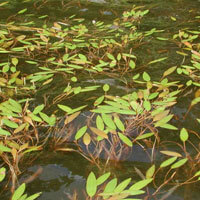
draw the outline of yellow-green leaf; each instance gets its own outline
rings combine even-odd
[[[123,134],[119,132],[118,133],[118,134],[121,140],[130,147],[134,146],[133,145],[132,141],[126,136]]]
[[[91,172],[88,177],[86,183],[86,188],[87,194],[91,197],[92,197],[96,194],[97,188],[97,183],[96,178],[93,172]]]
[[[171,166],[171,170],[172,169],[178,168],[185,164],[188,160],[189,159],[186,158],[182,159],[178,161]]]

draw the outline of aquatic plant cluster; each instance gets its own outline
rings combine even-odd
[[[124,11],[121,17],[116,19],[110,24],[98,21],[89,24],[82,18],[76,18],[75,14],[64,20],[46,24],[47,15],[43,15],[38,18],[45,21],[41,26],[35,26],[35,23],[21,21],[21,16],[28,11],[24,8],[14,15],[15,21],[11,17],[0,24],[0,91],[0,155],[1,159],[0,182],[4,180],[7,170],[7,177],[4,181],[5,186],[2,191],[10,189],[12,193],[12,200],[30,200],[37,199],[41,192],[28,197],[25,193],[25,182],[19,186],[18,177],[23,173],[20,169],[24,161],[32,157],[35,153],[44,149],[69,153],[77,152],[98,168],[98,176],[91,171],[86,179],[85,194],[85,199],[104,199],[115,200],[131,198],[146,199],[150,196],[154,198],[166,187],[170,189],[164,193],[161,199],[166,199],[179,187],[195,183],[200,180],[200,148],[199,144],[200,138],[199,132],[177,125],[179,120],[173,111],[175,105],[182,98],[187,95],[187,91],[192,90],[194,97],[183,117],[187,118],[188,114],[200,101],[200,46],[199,39],[200,31],[187,29],[181,30],[171,38],[156,37],[161,41],[170,41],[177,45],[180,50],[176,52],[183,57],[182,63],[164,70],[161,76],[154,79],[148,71],[148,66],[157,65],[165,61],[167,57],[159,58],[148,62],[145,67],[137,66],[138,59],[135,53],[140,46],[147,43],[151,43],[151,39],[163,31],[154,29],[142,31],[139,28],[142,18],[150,12],[143,7],[133,6],[130,10]],[[110,165],[125,161],[134,156],[134,149],[137,145],[147,153],[150,165],[146,172],[141,172],[138,168],[134,168],[142,180],[136,181],[128,178],[119,183],[108,171]],[[120,87],[113,92],[113,86],[106,82],[107,78],[118,80]],[[163,135],[164,130],[168,130],[168,134],[172,134],[172,140]],[[149,195],[148,184],[155,189],[153,193]],[[0,3],[0,8],[8,6],[9,2]],[[75,192],[70,198],[79,199]],[[178,147],[174,150],[169,148],[171,144]],[[97,81],[104,77],[103,81]],[[196,119],[199,124],[200,119]],[[158,163],[157,155],[160,159]]]

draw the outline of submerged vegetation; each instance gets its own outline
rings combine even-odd
[[[150,11],[143,6],[134,6],[128,10],[124,11],[120,17],[115,19],[110,23],[94,20],[89,22],[83,18],[78,18],[73,15],[54,22],[47,20],[48,15],[34,15],[26,8],[20,10],[14,15],[0,22],[0,100],[0,168],[0,179],[2,186],[0,197],[6,190],[7,198],[11,190],[11,200],[32,200],[38,198],[41,192],[28,197],[25,193],[25,184],[34,180],[41,172],[37,172],[23,183],[18,180],[24,170],[23,166],[26,161],[37,159],[40,151],[54,151],[69,154],[75,152],[80,154],[92,165],[95,172],[89,172],[85,185],[84,199],[107,199],[111,200],[128,199],[167,199],[177,188],[199,183],[200,177],[200,133],[199,128],[200,116],[195,118],[198,129],[192,129],[184,124],[189,114],[194,108],[199,106],[200,98],[200,31],[186,28],[177,32],[170,38],[162,37],[163,30],[152,28],[148,30],[140,28],[142,23]],[[182,56],[182,60],[176,66],[160,67],[160,77],[155,77],[151,74],[152,66],[164,63],[169,57],[165,56],[150,60],[145,59],[145,64],[139,59],[138,52],[146,45],[151,45],[155,39],[160,42],[169,42],[177,46],[177,55]],[[145,171],[135,167],[134,171],[141,178],[133,181],[131,176],[119,183],[114,174],[108,172],[111,167],[117,168],[124,161],[137,162],[136,158],[139,150],[148,165]],[[185,111],[180,117],[175,111],[177,103],[192,95],[191,101],[185,107]],[[39,1],[33,5],[36,10],[40,10],[48,1]],[[78,189],[74,193],[68,194],[68,199],[80,199]],[[9,8],[10,2],[0,3],[0,8],[5,9]],[[71,3],[65,4],[63,0],[61,5],[65,8],[70,7]],[[28,21],[29,17],[38,18],[38,22]],[[199,16],[195,16],[197,21],[199,23]]]

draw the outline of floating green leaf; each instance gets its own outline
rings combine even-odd
[[[97,179],[97,186],[102,184],[103,183],[109,178],[111,173],[109,172],[107,173],[106,173],[101,176]]]
[[[11,59],[12,64],[15,66],[18,64],[18,59],[14,57],[14,58]]]
[[[173,157],[171,158],[170,158],[166,160],[161,163],[160,168],[166,167],[170,165],[177,160],[177,157]]]
[[[136,140],[139,140],[144,139],[150,137],[154,135],[154,133],[144,133],[146,134],[142,134],[141,136],[136,137]]]
[[[112,193],[113,192],[117,185],[117,179],[115,178],[113,179],[112,180],[108,182],[103,192],[104,193]],[[104,196],[104,200],[105,199],[109,198],[109,194],[108,196]]]
[[[33,114],[35,114],[35,115],[42,111],[44,108],[44,104],[43,104],[36,106],[34,110],[33,109]]]
[[[125,180],[118,185],[117,186],[114,190],[114,193],[121,193],[123,190],[124,192],[124,190],[129,184],[131,180],[131,178],[129,178]]]
[[[169,115],[167,116],[155,123],[155,127],[157,127],[161,126],[165,124],[172,119],[173,115]]]
[[[91,172],[88,177],[87,180],[86,184],[86,188],[87,194],[91,197],[92,197],[96,194],[97,188],[97,181],[95,176],[93,172]]]
[[[87,129],[87,126],[84,126],[78,130],[75,136],[75,140],[77,140],[81,138],[85,133]]]
[[[189,159],[185,158],[183,159],[182,159],[178,161],[171,166],[172,169],[178,168],[185,164],[188,160]]]
[[[152,182],[153,178],[149,178],[151,179],[147,179],[136,182],[135,184],[130,187],[130,190],[139,190],[145,187],[151,182]]]
[[[41,192],[39,193],[34,194],[24,200],[34,200],[38,198],[42,193]]]
[[[114,119],[114,121],[117,127],[120,131],[124,132],[125,128],[124,125],[118,116],[115,116]]]
[[[108,84],[104,84],[103,87],[103,89],[106,93],[110,88],[110,86]]]
[[[150,81],[151,79],[148,73],[147,72],[143,72],[143,76],[142,74],[143,78],[143,80],[146,81]]]
[[[0,129],[0,135],[7,136],[11,135],[11,133],[1,128]]]
[[[135,67],[135,62],[132,60],[130,60],[129,65],[131,69],[134,69]]]
[[[155,165],[152,165],[146,172],[146,177],[147,179],[152,178],[155,172]]]
[[[104,96],[100,96],[99,99],[98,97],[94,103],[94,106],[96,106],[102,103],[104,99]]]
[[[25,183],[21,184],[23,185],[20,185],[14,193],[12,197],[12,200],[20,200],[22,196],[25,191],[25,186],[26,188]]]
[[[148,111],[152,110],[151,109],[151,103],[150,102],[145,100],[143,103],[144,108]]]
[[[200,97],[196,97],[198,98],[193,99],[191,103],[191,106],[193,106],[200,102]]]
[[[12,99],[9,99],[8,101],[14,108],[15,106],[15,111],[13,112],[20,113],[22,112],[22,108],[20,104],[16,101]]]
[[[116,127],[110,115],[104,114],[102,114],[102,118],[105,124],[110,128],[114,130],[116,130]]]
[[[180,137],[181,141],[185,142],[186,140],[187,142],[189,135],[188,137],[188,133],[186,129],[184,128],[182,128],[180,132]]]
[[[14,122],[7,119],[3,119],[2,121],[4,125],[5,125],[11,128],[17,128],[18,126],[18,124]]]
[[[121,140],[130,147],[134,146],[133,145],[133,144],[129,138],[123,134],[119,132],[118,133],[118,134]]]
[[[86,107],[88,106],[86,105],[82,106],[81,106],[77,108],[75,108],[70,111],[68,111],[68,114],[71,114],[81,110],[85,108]]]
[[[72,83],[73,82],[77,82],[77,78],[75,76],[71,78]]]
[[[168,123],[162,125],[159,127],[171,130],[178,130],[178,128],[170,124],[166,124]]]
[[[5,152],[11,152],[11,149],[1,144],[0,145],[0,151]]]
[[[58,107],[64,111],[68,113],[69,112],[72,110],[71,108],[65,105],[58,104]]]
[[[103,131],[104,129],[104,124],[103,120],[99,114],[96,119],[96,125],[98,129]]]
[[[47,123],[50,125],[50,117],[44,113],[43,112],[39,112],[40,117]]]

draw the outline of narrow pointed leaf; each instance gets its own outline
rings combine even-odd
[[[39,193],[34,194],[24,200],[34,200],[38,198],[42,193],[41,192]]]
[[[140,180],[142,181],[136,182],[132,187],[131,185],[130,190],[139,190],[145,187],[150,183],[152,182],[153,178],[149,178],[151,179]]]
[[[104,174],[97,179],[97,186],[102,184],[103,183],[110,177],[111,173],[109,172],[105,174]]]
[[[147,180],[148,178],[152,178],[155,172],[155,165],[152,165],[146,172],[146,176]]]
[[[182,157],[182,155],[176,152],[170,151],[160,151],[161,153],[169,156],[178,157]]]
[[[21,184],[23,185],[20,185],[14,193],[12,197],[12,200],[20,200],[20,199],[23,194],[25,190],[25,186],[26,188],[25,183]]]
[[[178,168],[185,164],[188,160],[189,159],[185,158],[183,159],[182,159],[178,161],[171,166],[172,169]]]
[[[166,160],[161,163],[160,168],[166,167],[170,165],[177,160],[177,157],[173,157],[171,158],[170,158]]]
[[[129,184],[131,180],[131,178],[129,178],[127,179],[122,182],[115,188],[114,192],[117,193],[121,193],[124,189],[125,191],[125,189]]]

